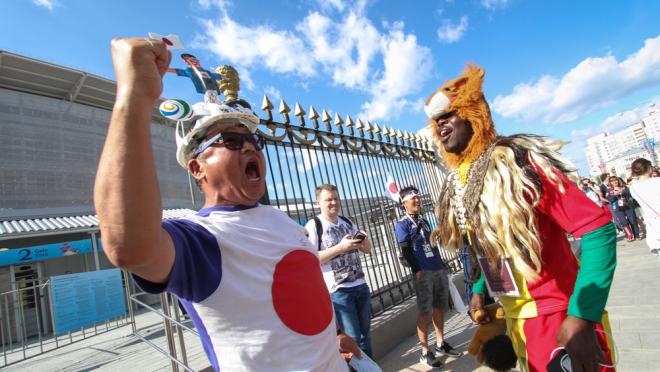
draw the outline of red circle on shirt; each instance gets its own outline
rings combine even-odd
[[[327,328],[333,316],[331,300],[321,272],[318,258],[310,252],[305,250],[294,250],[285,255],[276,265],[274,275],[272,289],[273,306],[280,320],[290,329],[298,333],[309,336],[318,334]]]

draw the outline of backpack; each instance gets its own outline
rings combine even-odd
[[[317,216],[313,217],[313,218],[315,222],[316,232],[317,233],[318,251],[322,250],[321,249],[321,240],[323,232],[322,222],[320,220]],[[340,215],[338,215],[338,218],[342,220],[348,224],[350,229],[352,230],[353,225],[351,221],[347,218]]]

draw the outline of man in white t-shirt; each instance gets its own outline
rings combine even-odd
[[[357,226],[347,218],[340,215],[341,204],[336,185],[322,184],[316,188],[316,198],[321,214],[308,222],[305,227],[310,241],[319,251],[319,258],[324,279],[331,296],[337,320],[344,332],[357,341],[359,346],[368,356],[372,356],[370,335],[371,303],[370,291],[365,279],[358,251],[369,255],[371,251],[371,244],[365,233],[358,230]]]
[[[99,219],[104,251],[113,264],[131,272],[140,287],[149,293],[170,292],[178,297],[199,332],[202,344],[212,366],[217,371],[347,371],[348,367],[338,351],[352,352],[359,356],[361,352],[353,340],[336,330],[331,302],[319,268],[316,248],[310,245],[304,229],[278,209],[257,204],[264,192],[266,172],[262,138],[256,132],[259,121],[247,102],[238,99],[222,102],[203,102],[194,106],[194,116],[187,122],[177,124],[177,160],[197,182],[205,198],[204,207],[194,216],[162,222],[161,196],[152,149],[150,128],[153,108],[162,91],[162,77],[167,70],[172,56],[162,41],[140,39],[113,39],[112,54],[117,82],[117,93],[106,140],[100,160],[94,190],[94,200]],[[187,133],[178,129],[191,128]]]

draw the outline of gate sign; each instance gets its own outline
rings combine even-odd
[[[51,276],[51,291],[55,332],[58,335],[87,326],[127,314],[126,313],[125,298],[122,284],[121,271],[117,269],[105,270],[57,276]]]
[[[48,260],[64,256],[88,253],[92,251],[92,241],[89,239],[81,240],[44,245],[23,248],[5,249],[0,248],[0,267],[4,266],[25,264],[32,262]],[[100,239],[97,239],[99,250],[102,250]]]

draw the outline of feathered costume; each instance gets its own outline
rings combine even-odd
[[[519,293],[517,297],[499,296],[506,313],[508,329],[514,344],[521,369],[529,371],[545,371],[551,352],[556,346],[555,336],[567,314],[607,325],[607,317],[603,314],[616,263],[615,247],[616,241],[615,231],[608,216],[572,183],[570,173],[575,168],[558,153],[564,143],[533,135],[497,136],[488,105],[482,92],[484,69],[470,64],[460,77],[446,83],[426,101],[425,109],[429,117],[431,133],[450,172],[436,208],[438,227],[432,236],[446,248],[453,249],[461,248],[468,241],[471,255],[487,258],[492,269],[500,262],[509,263]],[[459,154],[446,152],[441,142],[439,116],[452,111],[471,124],[473,133],[466,148]],[[566,237],[566,232],[582,239],[582,262],[580,267]],[[612,357],[606,338],[598,337],[610,365]],[[473,288],[475,293],[484,294],[483,275]]]

